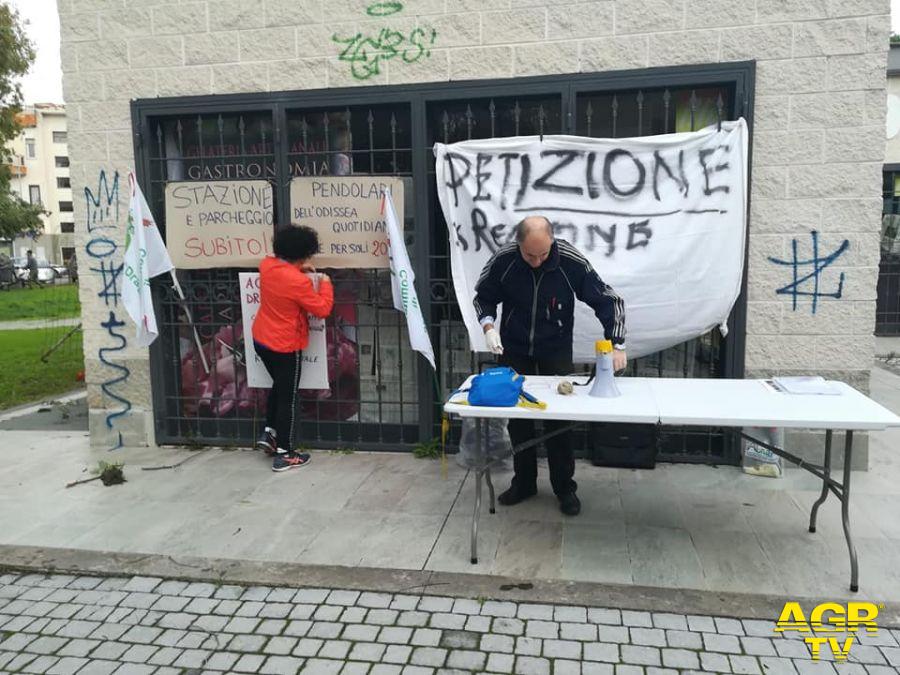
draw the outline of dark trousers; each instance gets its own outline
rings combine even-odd
[[[554,492],[557,496],[576,492],[577,484],[573,479],[575,466],[570,432],[564,432],[544,442],[547,450],[551,484]],[[533,358],[509,354],[504,354],[499,361],[523,375],[566,375],[573,372],[573,363],[570,355]],[[529,492],[536,489],[537,469],[537,447],[533,446],[514,455],[514,484],[520,491]],[[521,419],[509,420],[508,428],[511,440],[514,446],[524,443],[536,437],[534,421]],[[550,433],[571,423],[563,421],[545,421],[544,432]]]
[[[256,351],[273,380],[273,384],[268,397],[266,425],[275,429],[278,448],[291,452],[296,450],[297,393],[301,370],[301,351],[284,353],[273,351],[255,342]]]

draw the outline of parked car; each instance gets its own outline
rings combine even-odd
[[[52,266],[48,261],[39,259],[38,262],[38,280],[42,282],[54,282],[59,278],[65,274],[65,267]],[[28,271],[26,266],[27,258],[22,256],[17,256],[12,259],[16,272],[16,277],[23,281],[28,281]]]

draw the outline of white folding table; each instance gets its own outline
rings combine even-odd
[[[843,382],[830,382],[838,393],[833,395],[789,394],[780,391],[764,380],[649,378],[616,378],[622,396],[610,399],[589,397],[586,387],[576,387],[573,396],[558,395],[556,388],[561,376],[526,376],[525,390],[547,404],[546,409],[469,406],[463,402],[449,402],[444,405],[445,413],[474,419],[476,423],[477,457],[485,457],[481,450],[485,430],[481,420],[490,418],[570,421],[574,424],[516,446],[514,453],[587,422],[618,422],[689,426],[802,428],[826,431],[824,461],[821,465],[809,462],[783,449],[753,440],[822,480],[822,492],[811,509],[809,531],[815,533],[817,512],[831,491],[841,501],[843,526],[851,563],[851,591],[858,591],[858,563],[849,523],[849,509],[853,432],[900,426],[900,417]],[[482,499],[482,479],[489,489],[491,514],[495,512],[495,497],[488,462],[482,462],[475,468],[476,492],[471,534],[471,562],[477,564],[477,531]],[[840,481],[832,476],[832,433],[837,430],[845,431],[844,470]],[[460,388],[468,389],[471,376]]]

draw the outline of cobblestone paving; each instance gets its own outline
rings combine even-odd
[[[585,674],[649,675],[693,672],[814,675],[828,673],[885,675],[900,672],[900,630],[881,629],[877,636],[860,635],[848,662],[813,661],[800,637],[781,637],[773,633],[774,622],[564,605],[538,604],[318,588],[250,587],[183,582],[144,577],[106,578],[85,576],[0,574],[0,671],[7,673],[99,674],[214,673],[428,675],[434,673],[512,673],[524,675]]]

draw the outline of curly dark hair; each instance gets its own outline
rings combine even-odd
[[[273,248],[276,256],[291,262],[308,259],[319,252],[319,242],[317,232],[312,228],[305,226],[288,225],[277,228],[273,240]]]

